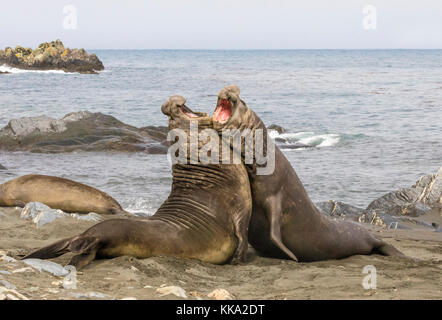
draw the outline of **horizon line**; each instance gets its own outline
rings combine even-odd
[[[88,50],[137,50],[141,51],[146,50],[164,50],[175,51],[179,50],[186,51],[239,51],[279,51],[310,50],[364,50],[418,50],[442,50],[442,46],[441,48],[88,48]]]

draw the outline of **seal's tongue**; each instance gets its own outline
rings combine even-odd
[[[230,117],[231,116],[232,106],[229,100],[225,99],[220,99],[219,101],[216,109],[213,116],[213,119],[218,122],[223,122],[227,121]]]

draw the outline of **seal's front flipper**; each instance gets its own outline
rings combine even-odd
[[[246,209],[240,210],[238,214],[233,217],[234,221],[235,231],[235,235],[238,239],[238,245],[232,260],[237,260],[241,262],[245,262],[246,261],[248,246],[248,229],[250,221],[251,213],[251,206],[250,209]]]
[[[281,236],[281,228],[280,224],[281,218],[281,204],[280,195],[270,197],[268,200],[268,206],[267,210],[268,218],[270,222],[270,238],[273,244],[283,251],[289,258],[297,262],[298,260],[294,253],[291,251],[283,244]]]
[[[71,252],[80,252],[80,254],[76,255],[72,258],[68,264],[74,266],[78,271],[95,259],[97,252],[99,248],[99,241],[97,238],[89,237],[82,237],[71,243],[70,248]]]

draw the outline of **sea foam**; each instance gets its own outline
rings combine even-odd
[[[337,145],[341,139],[341,135],[333,133],[325,134],[318,134],[314,132],[308,132],[284,133],[280,133],[270,129],[269,134],[271,138],[276,139],[278,138],[286,141],[282,143],[282,149],[285,144],[289,145],[295,143],[308,146],[309,147],[331,147]]]
[[[28,70],[16,68],[5,65],[1,65],[0,68],[0,72],[8,72],[12,74],[29,73],[37,73],[56,74],[74,74],[72,73],[66,72],[62,70]]]

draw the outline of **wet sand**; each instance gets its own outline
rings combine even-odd
[[[0,258],[0,286],[4,286],[4,281],[14,286],[16,291],[30,299],[121,299],[125,298],[148,299],[180,299],[174,295],[161,296],[156,290],[162,286],[177,286],[184,289],[188,299],[210,299],[207,295],[215,289],[225,289],[237,299],[441,299],[442,249],[442,233],[428,230],[386,230],[376,226],[364,225],[379,237],[384,239],[407,255],[419,260],[408,260],[377,255],[367,256],[355,256],[344,259],[310,263],[296,263],[291,261],[260,257],[250,247],[247,263],[234,265],[213,265],[193,260],[186,260],[167,257],[157,257],[141,259],[125,256],[113,259],[96,260],[77,274],[77,289],[64,289],[61,285],[62,277],[58,277],[46,272],[39,272],[20,261],[10,262]],[[38,229],[32,221],[20,218],[20,209],[10,208],[0,208],[0,253],[13,257],[27,253],[31,250],[51,243],[59,239],[79,234],[97,222],[83,221],[69,217],[58,219]],[[372,265],[376,267],[377,283],[376,289],[363,289],[362,282],[367,275],[362,272],[365,265]],[[65,265],[73,254],[67,254],[51,261]],[[436,212],[434,219],[440,220],[440,212]],[[117,216],[103,216],[103,219],[111,219]]]

